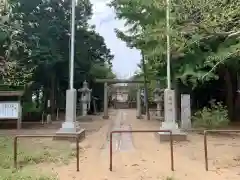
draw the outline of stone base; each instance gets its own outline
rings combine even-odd
[[[76,142],[76,135],[79,139],[79,143],[80,142],[85,139],[85,129],[81,129],[75,132],[73,132],[61,131],[61,130],[55,133],[57,134],[53,137],[53,140],[66,140],[72,142]],[[62,137],[64,136],[69,136],[67,137]]]
[[[162,122],[162,126],[161,126],[160,130],[170,130],[172,131],[172,135],[173,141],[186,141],[187,139],[187,134],[184,132],[183,132],[178,128],[178,124],[174,122]],[[161,132],[157,133],[158,137],[160,140],[161,141],[170,141],[170,133],[166,132]]]
[[[93,121],[93,119],[91,117],[87,116],[79,116],[75,119],[78,121],[84,122],[85,121]]]
[[[176,132],[178,133],[173,133],[172,135],[173,141],[186,141],[187,139],[187,134],[183,132]],[[158,132],[160,133],[156,133],[156,137],[161,141],[159,142],[166,141],[170,141],[170,134],[168,133]]]
[[[164,121],[164,117],[152,116],[152,119],[155,120],[163,122]]]
[[[136,116],[137,119],[143,119],[143,116]]]
[[[108,114],[106,117],[105,115],[101,117],[104,119],[109,119],[109,118]]]

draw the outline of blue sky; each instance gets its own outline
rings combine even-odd
[[[124,21],[122,21],[115,19],[115,15],[114,10],[107,6],[108,1],[110,0],[90,0],[93,5],[93,12],[94,14],[92,19],[90,23],[95,24],[96,26],[96,31],[102,36],[103,36],[107,45],[111,50],[112,54],[115,56],[113,62],[113,71],[117,74],[118,78],[127,78],[133,75],[134,73],[137,69],[137,65],[140,61],[140,52],[134,49],[132,49],[128,48],[124,42],[117,38],[115,32],[114,33],[114,28],[118,28],[119,29],[124,30]]]

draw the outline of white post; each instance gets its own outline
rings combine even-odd
[[[167,7],[166,8],[166,27],[167,35],[166,33],[167,39],[167,47],[166,45],[167,51],[167,89],[165,89],[164,94],[164,122],[162,122],[162,125],[160,129],[165,130],[172,130],[173,134],[179,135],[173,137],[177,137],[177,140],[186,140],[186,135],[185,133],[181,133],[176,122],[176,106],[175,91],[171,89],[171,53],[170,34],[170,0],[166,0]],[[161,134],[164,140],[166,133],[158,133],[160,134],[160,140],[161,138]],[[167,137],[167,141],[168,140],[171,138]],[[166,134],[169,136],[169,133]],[[182,138],[178,138],[178,136],[180,137]]]
[[[70,60],[70,89],[74,89],[74,56],[75,34],[75,12],[76,0],[72,0],[72,9],[71,24],[71,51],[70,55],[71,53]]]
[[[56,133],[74,133],[77,131],[76,126],[76,109],[77,93],[75,88],[74,90],[74,55],[75,35],[75,12],[76,0],[72,0],[72,4],[71,9],[72,9],[71,20],[71,46],[69,68],[69,78],[70,76],[69,83],[69,88],[66,92],[66,108],[65,121],[62,125],[62,128]]]
[[[174,90],[171,90],[171,68],[170,60],[171,56],[170,37],[170,0],[166,0],[167,5],[166,10],[166,22],[167,40],[167,81],[167,89],[165,89],[164,94],[164,121],[162,124],[162,128],[165,129],[177,129],[176,119],[175,94]]]
[[[168,89],[171,89],[171,68],[170,55],[171,51],[170,42],[170,0],[167,0],[166,18],[166,22],[167,34],[167,85]]]

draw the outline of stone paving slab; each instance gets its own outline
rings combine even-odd
[[[110,126],[106,136],[107,136],[105,145],[103,145],[102,149],[109,149],[110,139],[110,132],[116,130],[130,130],[132,129],[131,125],[127,120],[127,116],[128,114],[122,110],[118,110],[117,116],[116,117],[113,121],[113,122]],[[113,140],[113,151],[126,151],[134,149],[132,135],[132,133],[115,133],[114,132],[112,142]]]

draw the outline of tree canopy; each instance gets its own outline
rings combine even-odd
[[[239,56],[240,44],[239,40],[240,34],[240,2],[237,0],[228,1],[230,0],[181,0],[170,0],[170,21],[171,53],[171,72],[173,79],[172,83],[175,87],[180,84],[187,87],[193,94],[200,89],[209,87],[214,84],[211,93],[209,89],[209,96],[216,96],[212,93],[217,93],[225,96],[227,100],[224,100],[228,106],[230,116],[233,117],[234,109],[239,109],[237,103],[238,93],[235,93],[239,88],[237,81],[239,68]],[[161,84],[165,84],[166,74],[166,9],[167,5],[165,0],[114,0],[109,4],[116,10],[117,18],[125,20],[128,30],[124,32],[116,29],[117,36],[127,43],[129,47],[133,47],[142,51],[147,60],[147,74],[150,79],[154,79],[159,78],[163,80]],[[216,88],[223,90],[223,94]],[[220,100],[224,99],[218,97]]]
[[[46,99],[51,99],[53,110],[56,103],[57,96],[62,96],[68,87],[69,73],[70,41],[71,7],[71,0],[36,0],[32,1],[24,0],[7,0],[1,4],[0,42],[1,50],[0,55],[3,59],[1,82],[9,86],[24,86],[28,85],[29,95],[31,98],[34,93],[38,97],[42,96],[46,103]],[[96,78],[116,77],[112,71],[112,66],[111,62],[113,58],[109,48],[106,45],[103,37],[98,34],[95,30],[88,22],[92,16],[92,6],[89,0],[78,0],[76,6],[75,58],[74,63],[75,67],[74,72],[74,87],[77,89],[81,87],[84,80],[87,80],[92,88],[98,90],[93,91],[95,95],[102,96],[103,88],[101,84],[95,84],[93,80]]]

